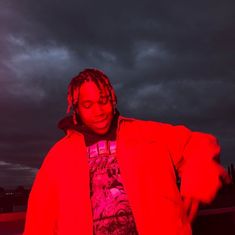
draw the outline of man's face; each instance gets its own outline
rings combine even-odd
[[[107,133],[110,127],[113,117],[113,108],[110,100],[108,94],[107,90],[103,90],[101,94],[99,89],[93,81],[86,81],[81,85],[79,93],[78,112],[79,115],[82,121],[87,127],[93,131],[98,134],[103,134]]]

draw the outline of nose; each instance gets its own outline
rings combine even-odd
[[[98,103],[97,102],[94,106],[93,111],[95,116],[102,116],[103,114],[103,110],[102,105],[101,105]]]

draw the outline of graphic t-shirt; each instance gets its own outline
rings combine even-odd
[[[136,228],[134,219],[122,182],[120,171],[116,157],[116,141],[105,140],[101,140],[87,147],[88,154],[88,158],[90,170],[90,176],[91,200],[93,216],[93,229],[95,235],[106,235],[110,234],[115,235],[138,235]]]

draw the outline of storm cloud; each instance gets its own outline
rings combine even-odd
[[[222,162],[225,166],[234,161],[235,119],[235,56],[234,1],[227,0],[218,2],[208,0],[204,1],[132,1],[79,1],[45,0],[37,1],[33,0],[7,1],[1,0],[0,5],[0,88],[0,105],[2,113],[0,117],[0,165],[1,171],[0,186],[30,185],[47,151],[64,134],[55,128],[58,120],[66,114],[66,89],[71,78],[86,67],[96,67],[102,70],[109,76],[118,96],[118,107],[122,114],[127,116],[185,125],[194,130],[199,130],[211,133],[218,137],[222,146]]]

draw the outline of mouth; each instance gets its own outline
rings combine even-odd
[[[93,125],[94,128],[97,129],[101,129],[99,130],[104,129],[106,129],[109,125],[108,118],[106,118],[95,122]]]
[[[105,122],[107,119],[108,118],[104,118],[104,119],[94,122],[94,124],[97,124]]]
[[[110,126],[111,121],[110,123],[109,118],[108,116],[104,118],[99,120],[92,123],[91,126],[90,126],[93,131],[99,134],[103,134],[107,132]]]

